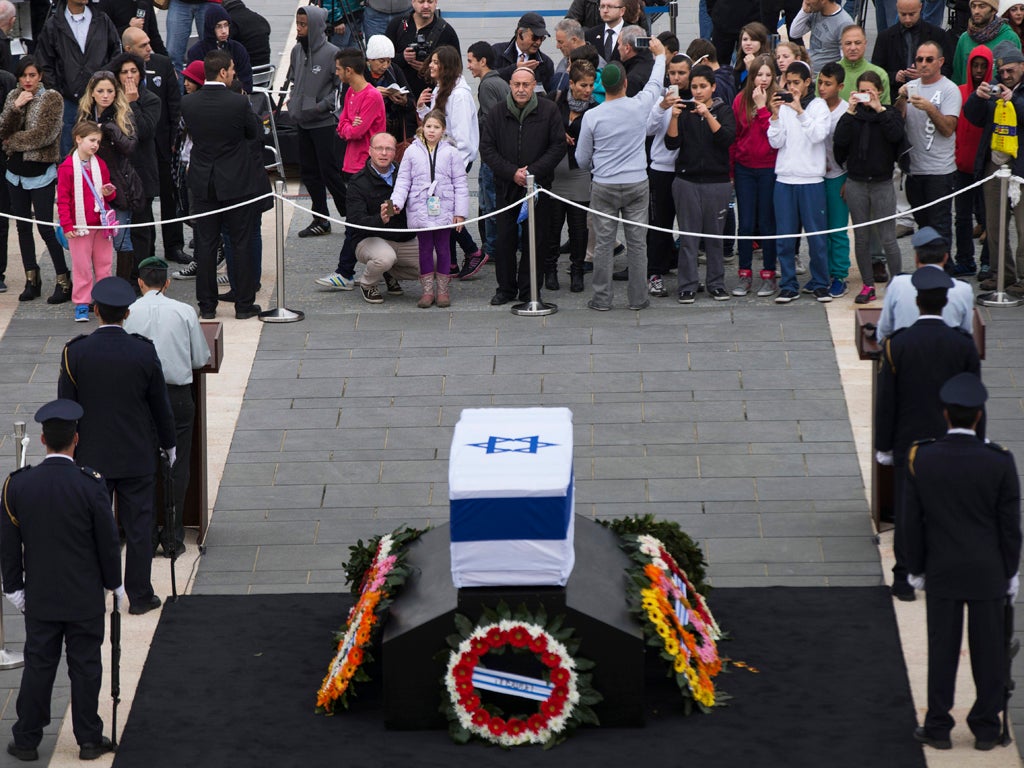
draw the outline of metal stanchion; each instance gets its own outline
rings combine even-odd
[[[275,186],[276,252],[277,284],[277,307],[260,313],[259,318],[262,322],[275,323],[284,323],[300,321],[304,319],[304,312],[287,309],[285,303],[284,231],[284,221],[282,196],[284,191],[284,184],[283,180],[276,180]]]
[[[670,30],[673,35],[677,35],[678,0],[671,0],[668,4],[669,10],[669,18]]]
[[[5,670],[19,668],[24,666],[24,657],[22,653],[6,649],[2,604],[0,606],[0,670]],[[20,421],[14,424],[15,430],[16,466],[20,468],[25,465],[26,449],[27,445],[26,434],[26,422]]]
[[[1000,210],[998,224],[998,260],[997,287],[995,292],[979,295],[977,299],[978,304],[989,307],[1015,307],[1023,304],[1024,300],[1013,297],[1005,292],[1005,275],[1004,271],[1006,255],[1007,225],[1008,187],[1011,172],[1008,166],[1002,165],[996,172],[1000,187]]]
[[[526,178],[526,193],[528,217],[529,272],[530,278],[530,301],[514,305],[511,309],[512,314],[523,316],[543,316],[553,314],[559,309],[556,304],[540,302],[537,270],[535,266],[540,255],[537,251],[537,241],[535,227],[535,177],[529,173]]]

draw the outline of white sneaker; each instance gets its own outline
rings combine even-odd
[[[327,276],[315,279],[315,283],[319,285],[337,290],[352,291],[355,286],[354,280],[345,277],[337,273],[332,273]]]

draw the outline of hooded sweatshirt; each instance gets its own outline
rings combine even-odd
[[[958,171],[973,174],[975,169],[975,162],[978,148],[984,129],[971,123],[966,117],[962,109],[956,126],[955,159]],[[993,70],[993,56],[991,50],[985,45],[977,45],[968,56],[968,64],[966,70],[967,82],[959,87],[963,102],[966,103],[970,95],[976,90],[972,83],[970,72],[970,63],[979,56],[987,62],[983,82],[991,82]]]
[[[217,42],[215,27],[221,21],[230,21],[230,17],[220,4],[209,3],[206,8],[203,39],[190,48],[187,53],[186,64],[198,60],[202,61],[209,52],[218,49],[224,49],[230,53],[234,63],[235,73],[247,93],[251,93],[253,88],[252,71],[249,55],[245,48],[236,41],[229,39],[223,43]]]
[[[288,109],[298,127],[306,129],[333,127],[337,121],[331,111],[334,104],[334,96],[338,83],[335,73],[335,58],[338,48],[327,41],[326,30],[327,11],[315,5],[302,6],[307,17],[308,33],[306,38],[298,38],[298,42],[291,50],[289,75],[293,83]]]

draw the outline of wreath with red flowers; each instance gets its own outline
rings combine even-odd
[[[602,700],[585,671],[593,668],[593,662],[574,656],[579,644],[572,629],[563,626],[563,616],[549,621],[543,610],[532,616],[523,605],[513,614],[503,601],[495,610],[485,609],[485,615],[477,626],[460,614],[454,619],[459,633],[449,637],[450,652],[444,679],[445,698],[442,708],[448,717],[452,738],[458,743],[466,743],[474,737],[507,748],[527,744],[541,744],[548,748],[564,740],[571,731],[583,724],[600,725],[591,707]],[[542,678],[531,678],[488,668],[483,662],[487,656],[503,654],[506,650],[519,654],[533,654],[540,664]],[[508,716],[495,704],[483,701],[481,694],[485,691],[505,692],[540,702],[535,711]]]

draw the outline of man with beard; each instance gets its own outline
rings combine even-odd
[[[971,0],[969,5],[970,17],[966,32],[958,40],[954,56],[952,80],[957,85],[965,84],[968,76],[967,67],[969,53],[978,45],[984,45],[994,52],[996,46],[1005,41],[1020,49],[1021,41],[1005,19],[998,15],[998,0]]]

